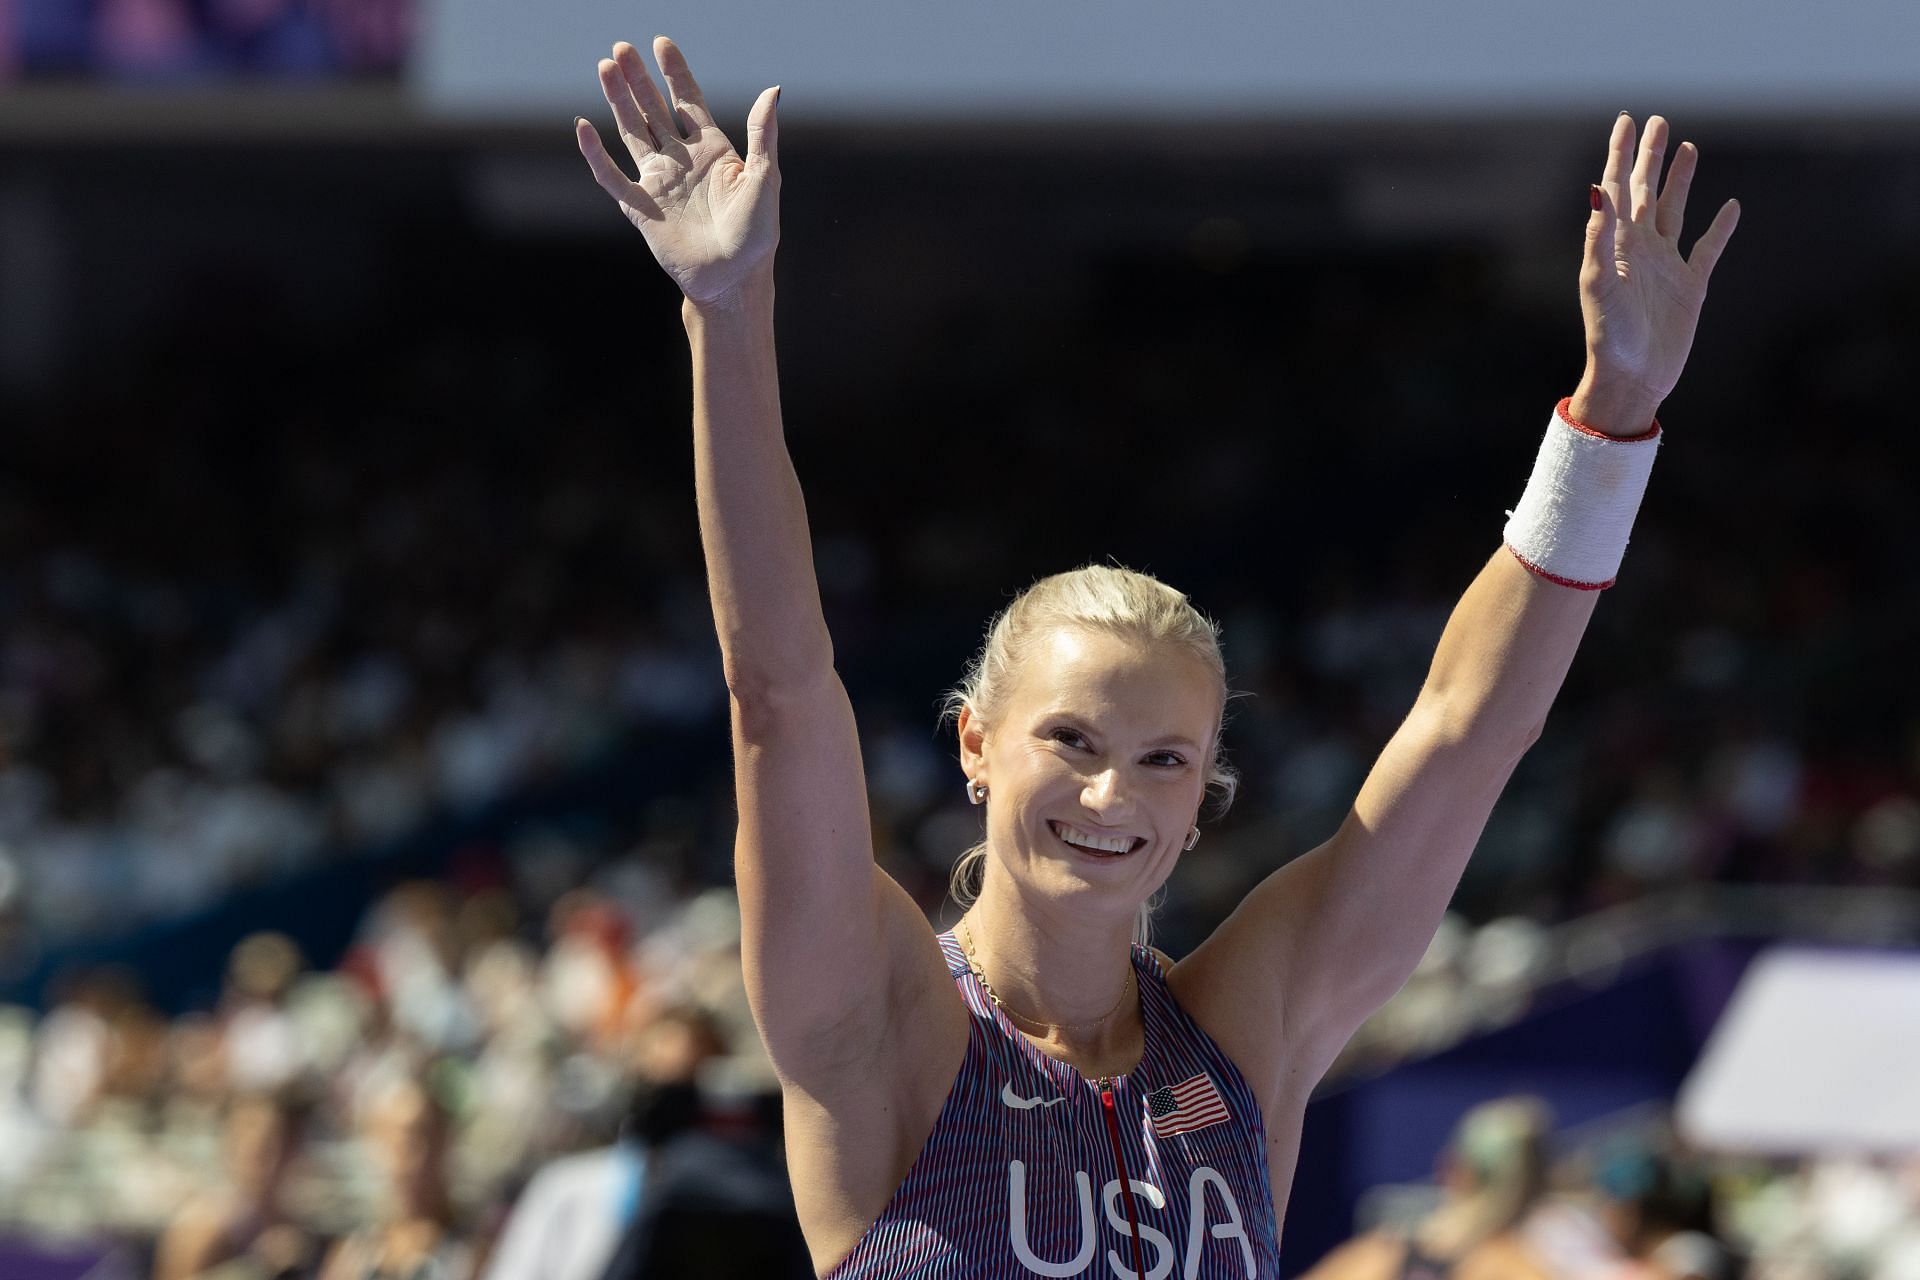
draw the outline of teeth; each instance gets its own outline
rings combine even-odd
[[[1134,841],[1129,837],[1101,837],[1064,823],[1055,823],[1055,830],[1063,841],[1095,852],[1116,853],[1125,853],[1133,847]]]

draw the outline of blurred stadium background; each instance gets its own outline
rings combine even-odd
[[[865,738],[878,857],[943,922],[947,866],[976,831],[936,709],[994,608],[1034,576],[1105,557],[1161,574],[1224,622],[1244,798],[1180,866],[1157,940],[1182,955],[1265,873],[1328,835],[1419,682],[1447,609],[1496,540],[1551,405],[1578,377],[1577,240],[1613,113],[1663,111],[1703,149],[1693,229],[1729,194],[1743,201],[1620,585],[1608,594],[1547,731],[1508,789],[1425,966],[1355,1041],[1311,1108],[1285,1243],[1296,1273],[1352,1234],[1419,1218],[1445,1193],[1431,1176],[1453,1126],[1477,1102],[1524,1093],[1552,1108],[1552,1175],[1533,1243],[1553,1274],[1906,1280],[1920,1275],[1920,575],[1919,452],[1906,399],[1920,345],[1920,12],[1902,4],[1547,7],[1487,0],[1415,14],[1378,2],[1279,16],[1246,4],[1066,9],[725,6],[680,16],[479,0],[0,0],[0,1278],[166,1275],[200,1227],[270,1185],[281,1201],[232,1274],[311,1276],[329,1244],[381,1220],[406,1175],[447,1226],[449,1277],[550,1275],[500,1242],[531,1178],[561,1156],[694,1127],[777,1157],[766,1067],[739,989],[723,691],[703,590],[690,487],[687,366],[673,290],[573,152],[570,115],[605,116],[591,68],[613,38],[677,37],[736,143],[752,93],[784,84],[780,339],[788,436],[811,505],[824,600]],[[405,1150],[445,1150],[446,1174],[396,1173]]]

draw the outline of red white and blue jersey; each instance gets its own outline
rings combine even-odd
[[[1130,1075],[1092,1081],[1040,1051],[991,1003],[951,931],[938,940],[971,1017],[966,1055],[925,1146],[878,1219],[826,1280],[1025,1280],[1034,1276],[1121,1280],[1271,1280],[1280,1275],[1277,1226],[1267,1165],[1264,1125],[1256,1097],[1236,1067],[1173,999],[1150,948],[1131,948],[1145,1028],[1144,1055]]]

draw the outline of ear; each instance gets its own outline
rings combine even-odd
[[[957,721],[961,763],[968,778],[984,783],[988,781],[985,775],[985,723],[975,712],[971,702],[962,706]]]

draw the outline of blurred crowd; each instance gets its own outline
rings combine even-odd
[[[245,888],[380,862],[395,840],[649,742],[702,743],[710,784],[672,794],[635,775],[651,815],[623,841],[521,833],[443,884],[413,884],[374,903],[345,956],[303,956],[287,938],[254,937],[232,954],[218,1007],[168,1018],[127,973],[87,972],[0,1024],[0,1204],[15,1223],[112,1227],[174,1259],[237,1240],[266,1274],[304,1274],[393,1241],[367,1235],[399,1213],[406,1247],[457,1274],[483,1272],[516,1192],[550,1157],[613,1142],[622,1120],[672,1111],[633,1082],[699,1078],[714,1123],[765,1137],[766,1072],[738,991],[723,687],[704,594],[687,462],[685,376],[669,298],[647,322],[625,288],[583,320],[608,255],[544,245],[524,255],[437,223],[365,255],[390,281],[382,313],[341,322],[240,272],[196,275],[113,372],[8,414],[0,534],[0,983],[71,944],[194,917]],[[788,433],[813,514],[822,597],[861,725],[878,860],[938,919],[951,861],[979,832],[935,711],[994,609],[1031,577],[1109,556],[1163,575],[1222,621],[1233,700],[1227,742],[1243,798],[1183,860],[1157,928],[1173,955],[1191,948],[1265,874],[1334,831],[1375,753],[1412,701],[1452,602],[1488,553],[1578,351],[1504,279],[1498,252],[1314,254],[1267,262],[1216,236],[1153,258],[1091,258],[1072,292],[1044,307],[947,299],[896,317],[847,280],[867,329],[818,322],[830,290],[804,288],[782,335]],[[1439,1044],[1525,997],[1555,923],[1698,882],[1920,888],[1920,711],[1905,697],[1920,620],[1913,438],[1878,426],[1920,337],[1897,277],[1885,294],[1745,339],[1749,363],[1670,411],[1670,440],[1628,556],[1548,726],[1497,810],[1427,967],[1382,1019],[1383,1059]],[[1911,1205],[1912,1173],[1850,1164],[1752,1175],[1798,1236],[1715,1235],[1725,1255],[1809,1276],[1849,1237],[1869,1280],[1897,1277],[1912,1247],[1850,1218],[1859,1203]],[[181,67],[207,57],[202,14],[173,0],[66,5],[0,0],[0,29],[92,41],[110,17],[173,33]],[[367,7],[264,3],[239,16],[310,50],[317,26]],[[935,245],[896,235],[884,280],[938,276]],[[1285,367],[1252,375],[1244,336],[1256,330]]]
[[[377,901],[338,967],[314,968],[284,934],[253,934],[234,949],[217,1007],[168,1019],[144,1000],[136,974],[106,970],[79,974],[46,1015],[0,1007],[0,1234],[118,1241],[151,1262],[156,1279],[433,1274],[442,1279],[601,1275],[642,1199],[609,1193],[623,1143],[639,1154],[696,1129],[731,1143],[779,1186],[776,1088],[747,1011],[739,970],[737,905],[723,888],[683,897],[641,862],[609,858],[587,884],[560,892],[536,921],[520,918],[525,894],[508,885],[457,892],[438,882],[407,883]],[[569,1212],[573,1221],[509,1224],[508,1212],[532,1178],[560,1159],[575,1183],[584,1163],[597,1196],[583,1208],[552,1187],[528,1197],[534,1218]],[[658,1166],[645,1187],[647,1204],[667,1193]]]
[[[295,79],[357,75],[390,76],[400,70],[412,45],[417,14],[413,0],[5,0],[0,3],[0,84],[14,77],[52,80],[99,77],[135,82],[186,84],[225,81],[240,77]]]
[[[324,434],[325,408],[311,407],[285,452],[259,457],[258,442],[204,439],[225,424],[194,423],[209,453],[130,430],[118,461],[75,462],[70,441],[42,438],[47,451],[17,472],[0,508],[13,558],[0,583],[0,975],[28,967],[50,942],[111,933],[208,908],[236,890],[379,849],[436,814],[465,813],[614,749],[622,736],[713,723],[725,713],[716,649],[693,582],[635,583],[662,522],[626,512],[618,478],[593,479],[598,462],[585,432],[576,453],[556,448],[541,475],[481,457],[442,458],[436,436],[412,448],[379,446],[380,436],[404,431],[404,404],[347,431]],[[86,467],[80,518],[57,494],[68,464]],[[33,491],[22,475],[39,464],[57,488]],[[166,468],[171,483],[153,487],[139,473]]]
[[[0,980],[55,944],[206,909],[238,889],[378,849],[436,814],[468,812],[634,742],[705,730],[714,785],[691,797],[703,865],[724,881],[731,812],[720,735],[726,703],[703,590],[679,407],[638,420],[617,394],[572,392],[565,430],[526,430],[603,350],[568,357],[506,315],[458,324],[413,313],[314,350],[292,349],[270,302],[216,279],[211,297],[259,321],[229,353],[249,375],[223,383],[163,338],[138,392],[91,391],[19,421],[0,496]],[[1138,467],[1163,465],[1192,521],[1169,529],[986,528],[961,494],[926,494],[928,477],[873,484],[913,451],[867,419],[864,398],[826,419],[810,364],[793,360],[792,439],[816,518],[817,564],[840,663],[861,718],[878,858],[933,913],[976,826],[935,711],[994,609],[1027,578],[1108,553],[1161,573],[1221,619],[1233,688],[1226,746],[1245,779],[1241,801],[1183,862],[1161,924],[1171,949],[1192,946],[1262,875],[1332,833],[1378,748],[1412,701],[1451,603],[1497,540],[1499,507],[1525,472],[1529,430],[1460,445],[1473,491],[1448,504],[1418,498],[1436,427],[1391,411],[1457,358],[1418,288],[1365,282],[1306,353],[1352,341],[1363,405],[1383,438],[1324,432],[1301,462],[1275,452],[1275,426],[1210,338],[1252,301],[1238,293],[1197,302],[1192,334],[1105,333],[1099,295],[1087,299],[1092,340],[1061,355],[1062,381],[1089,391],[1077,415],[1114,424],[1088,484],[1124,488]],[[1619,586],[1607,595],[1545,736],[1521,766],[1488,828],[1456,904],[1472,919],[1559,920],[1696,882],[1920,887],[1920,713],[1900,697],[1920,619],[1916,569],[1891,551],[1916,518],[1899,476],[1903,443],[1878,433],[1811,451],[1758,426],[1752,450],[1671,444]],[[1009,507],[1045,509],[1066,410],[1043,391],[993,428],[1031,450],[1033,465],[1003,477]],[[1868,320],[1800,352],[1796,369],[1878,367],[1886,336]],[[972,413],[902,369],[895,401],[925,404],[926,439]],[[1347,491],[1375,490],[1383,517],[1336,544],[1320,532]],[[1807,374],[1769,389],[1803,415],[1822,415],[1837,392]],[[1217,424],[1209,437],[1172,442],[1138,424],[1199,415]],[[1214,548],[1280,545],[1316,537],[1313,557],[1220,557]],[[288,381],[303,389],[267,428],[254,420],[255,398]],[[1753,490],[1753,500],[1700,515],[1703,484]],[[1518,367],[1539,342],[1508,316]],[[1426,450],[1386,476],[1374,462],[1402,447]],[[845,453],[863,435],[876,439],[858,466]]]
[[[1481,1280],[1906,1280],[1920,1274],[1920,1157],[1859,1155],[1786,1158],[1718,1155],[1689,1148],[1661,1116],[1629,1118],[1596,1132],[1555,1135],[1551,1112],[1537,1099],[1513,1096],[1478,1105],[1463,1116],[1428,1185],[1376,1187],[1361,1204],[1365,1230],[1307,1272],[1309,1280],[1388,1280],[1398,1278]]]
[[[284,935],[254,934],[234,949],[217,1007],[168,1019],[143,1001],[136,975],[106,971],[79,975],[47,1014],[0,1006],[0,1239],[116,1241],[127,1273],[167,1280],[328,1280],[423,1267],[442,1280],[631,1280],[670,1275],[797,1277],[809,1274],[783,1181],[777,1089],[747,1011],[739,971],[737,906],[724,888],[681,895],[632,857],[616,859],[530,919],[524,887],[407,883],[376,902],[339,967],[316,969]],[[1691,1149],[1658,1113],[1557,1134],[1544,1103],[1509,1097],[1464,1115],[1429,1184],[1377,1188],[1360,1201],[1361,1235],[1317,1264],[1311,1280],[1904,1280],[1920,1278],[1920,1160],[1856,1154],[1776,1159]],[[742,1169],[755,1187],[748,1208],[715,1218],[712,1187],[738,1187]],[[711,1253],[743,1240],[775,1248],[744,1263]],[[695,1214],[677,1209],[676,1174],[702,1189]]]

